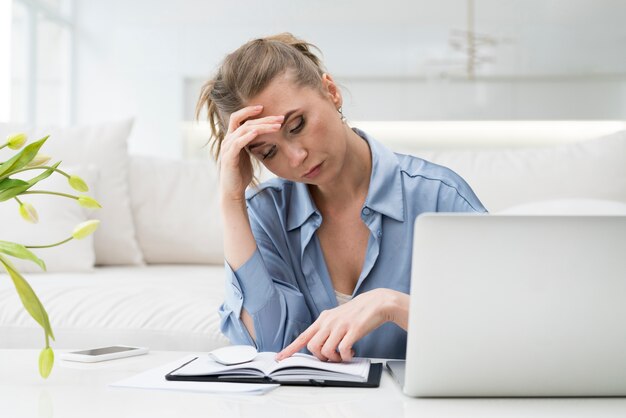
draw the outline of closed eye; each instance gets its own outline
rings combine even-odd
[[[262,159],[264,160],[268,158],[272,158],[275,154],[276,150],[276,145],[272,145],[267,152],[263,153],[262,155]]]
[[[294,134],[300,132],[304,126],[305,122],[305,121],[303,116],[300,116],[300,121],[298,125],[294,128],[289,131],[290,133]]]

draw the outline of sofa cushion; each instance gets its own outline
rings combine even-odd
[[[138,240],[146,262],[151,263],[182,263],[223,265],[222,230],[217,188],[217,170],[214,161],[194,160],[170,160],[145,156],[130,156],[130,179],[131,203],[135,221]]]
[[[419,152],[418,157],[452,168],[467,181],[489,211],[498,211],[524,203],[554,199],[599,199],[626,202],[626,130],[603,137],[571,144],[541,148],[498,150]]]
[[[19,214],[19,204],[13,200],[0,202],[0,217],[2,225],[0,232],[0,240],[14,242],[24,245],[47,245],[59,242],[69,237],[78,224],[92,218],[93,210],[84,209],[73,199],[50,195],[33,194],[20,196],[20,201],[33,205],[38,214],[39,222],[35,224],[26,222]],[[89,271],[93,269],[95,257],[92,235],[80,240],[72,240],[62,245],[48,248],[30,250],[45,262],[47,272],[72,272]],[[69,185],[66,177],[59,174],[54,174],[36,184],[31,190],[45,190],[76,195],[77,193]],[[97,169],[67,166],[62,164],[59,168],[68,173],[80,176],[90,187],[88,195],[97,199],[97,191],[95,187],[97,178]],[[8,257],[21,273],[36,273],[43,272],[38,265],[30,261]],[[30,175],[18,177],[22,179],[30,178],[40,173],[40,170],[21,173]],[[0,267],[0,277],[4,273],[4,269]]]
[[[48,313],[56,339],[51,346],[56,349],[75,349],[120,344],[146,346],[153,350],[184,350],[193,351],[210,350],[227,345],[229,341],[220,333],[218,309],[224,298],[224,268],[220,266],[115,266],[99,267],[90,273],[54,273],[25,276],[41,300]],[[10,280],[0,280],[0,348],[40,348],[45,344],[41,327],[26,313]]]
[[[97,265],[137,265],[142,263],[142,255],[136,240],[128,190],[128,168],[127,139],[132,127],[132,119],[120,122],[70,128],[48,127],[39,127],[28,129],[16,125],[0,124],[0,139],[12,133],[22,131],[26,132],[32,140],[51,135],[40,152],[53,156],[55,160],[61,159],[64,164],[92,164],[97,167],[99,175],[96,187],[102,208],[93,215],[103,223],[94,235],[94,243]]]

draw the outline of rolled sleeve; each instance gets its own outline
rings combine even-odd
[[[258,248],[247,262],[234,272],[226,262],[226,274],[227,278],[226,301],[231,302],[233,307],[237,307],[237,311],[241,311],[242,306],[252,315],[258,312],[272,297],[275,292],[274,285],[266,272],[267,270]]]
[[[234,344],[248,344],[255,345],[260,351],[279,351],[296,336],[305,329],[307,325],[298,320],[303,317],[310,318],[300,292],[273,280],[270,275],[258,247],[251,258],[235,271],[225,262],[226,278],[225,303],[220,307],[221,327],[222,331]],[[244,307],[253,319],[256,341],[253,340],[241,319],[241,311]]]

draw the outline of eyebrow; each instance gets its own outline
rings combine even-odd
[[[283,122],[281,125],[281,130],[282,130],[292,114],[296,112],[297,112],[298,109],[294,109],[287,112],[284,116]],[[247,147],[249,151],[265,144],[265,142],[261,142],[250,145]]]
[[[256,143],[248,146],[248,149],[249,151],[257,147],[261,146],[265,144],[265,142],[258,142],[260,143]]]
[[[298,110],[296,109],[295,109],[287,112],[284,116],[283,122],[281,128],[282,129],[285,125],[287,121],[288,121],[290,116]]]

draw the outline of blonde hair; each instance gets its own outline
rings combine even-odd
[[[273,79],[289,70],[293,73],[293,80],[297,85],[321,88],[324,69],[319,58],[312,52],[312,48],[319,50],[316,46],[299,39],[288,33],[279,34],[249,41],[227,56],[219,67],[214,77],[206,82],[202,87],[196,107],[196,119],[199,119],[202,110],[206,105],[208,121],[212,132],[210,140],[213,156],[217,159],[220,153],[222,142],[228,129],[228,117],[234,112],[244,107],[247,101],[262,92]]]

